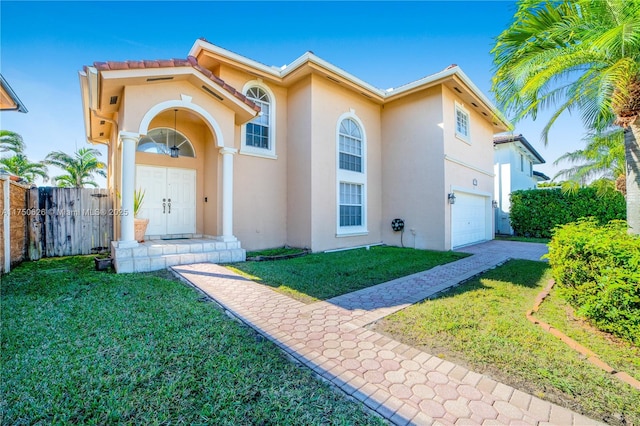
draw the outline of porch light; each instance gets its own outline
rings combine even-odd
[[[448,203],[451,204],[455,204],[455,201],[456,197],[454,193],[449,193],[448,196]]]
[[[492,202],[492,206],[493,208],[497,208],[498,207],[498,203],[497,200],[493,200]]]
[[[176,145],[175,142],[177,134],[177,109],[174,109],[174,143],[172,147],[170,149],[170,154],[171,158],[178,158],[179,156],[179,149]]]

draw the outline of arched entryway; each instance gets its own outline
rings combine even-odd
[[[138,216],[149,220],[145,239],[158,239],[189,238],[195,235],[206,235],[217,236],[221,233],[218,227],[219,208],[218,204],[219,182],[218,173],[219,165],[217,141],[211,127],[200,114],[191,109],[170,107],[159,111],[148,123],[148,132],[137,142],[135,188],[140,193],[144,193],[144,201],[140,209]]]

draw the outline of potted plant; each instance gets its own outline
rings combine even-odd
[[[106,270],[112,266],[112,259],[108,253],[105,254],[100,254],[94,258],[95,265],[95,269],[98,271]]]
[[[135,239],[139,242],[143,242],[149,220],[149,219],[138,218],[138,214],[141,207],[143,203],[145,195],[145,191],[142,189],[137,189],[134,193],[134,227]]]

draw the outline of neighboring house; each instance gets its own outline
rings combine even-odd
[[[536,182],[536,184],[540,182],[542,182],[549,181],[550,179],[548,176],[541,172],[533,170],[533,176]]]
[[[5,111],[16,111],[24,113],[28,112],[26,108],[8,83],[0,73],[0,110]]]
[[[108,187],[121,196],[123,212],[132,211],[134,187],[147,191],[140,216],[150,218],[146,239],[184,237],[209,238],[233,248],[260,249],[286,245],[310,248],[314,252],[377,244],[401,245],[401,235],[391,229],[392,219],[401,218],[405,224],[404,245],[417,248],[443,250],[493,238],[492,196],[493,188],[493,134],[506,131],[511,126],[457,65],[395,89],[380,90],[309,52],[283,67],[270,67],[221,48],[201,39],[195,42],[186,60],[103,62],[86,67],[80,73],[85,124],[88,142],[109,145]],[[118,249],[136,248],[131,215],[114,217],[117,240],[113,245],[118,269]],[[177,159],[169,155],[173,147],[180,149]],[[122,262],[119,270],[131,270],[131,264]],[[162,261],[152,263],[151,269],[162,267]]]
[[[537,182],[550,179],[545,175],[533,170],[533,165],[546,163],[544,159],[531,145],[522,134],[518,135],[499,135],[494,138],[495,159],[494,168],[495,175],[494,188],[494,196],[496,201],[495,218],[495,229],[497,234],[513,234],[509,218],[510,206],[510,193],[517,190],[532,189],[537,188]]]

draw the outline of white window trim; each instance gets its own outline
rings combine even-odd
[[[343,237],[368,235],[367,218],[367,168],[367,139],[365,127],[357,115],[352,111],[342,114],[337,120],[335,132],[336,172],[336,237]],[[340,125],[344,119],[351,119],[356,122],[360,129],[362,137],[362,172],[357,172],[340,169]],[[362,185],[362,225],[358,226],[340,226],[340,183]]]
[[[456,101],[454,111],[454,130],[456,138],[457,138],[468,144],[471,144],[471,116],[468,110],[461,104]],[[468,135],[461,134],[463,133],[458,132],[457,125],[457,114],[458,110],[467,115],[467,119],[468,129]]]
[[[261,79],[257,79],[246,82],[241,92],[246,95],[249,89],[253,87],[257,87],[264,90],[269,97],[270,105],[269,130],[269,149],[260,148],[252,146],[246,145],[246,124],[241,126],[241,141],[239,153],[245,155],[273,159],[277,159],[276,148],[276,103],[276,97],[270,88]]]
[[[179,134],[184,140],[181,145],[184,144],[188,144],[194,154],[193,156],[181,156],[187,158],[197,158],[196,151],[193,144],[185,134],[173,128],[162,126],[160,127],[151,128],[146,135],[141,137],[136,145],[136,152],[140,152],[145,153],[156,155],[167,155],[167,153],[153,152],[142,151],[138,150],[141,140],[149,135],[152,131],[159,130],[165,130]],[[169,150],[170,148],[168,145],[167,147]]]

